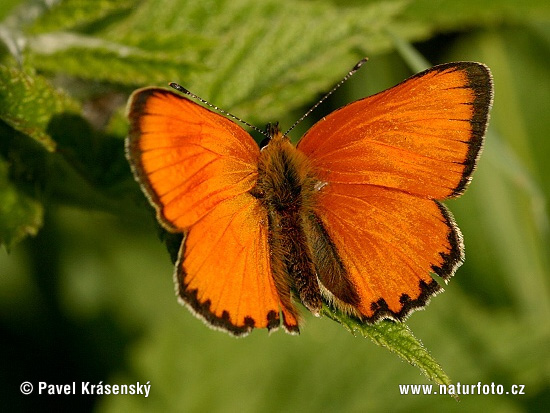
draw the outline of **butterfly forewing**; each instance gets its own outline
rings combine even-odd
[[[479,63],[463,62],[437,66],[419,74],[388,90],[350,104],[326,116],[309,130],[298,144],[298,148],[312,160],[320,178],[326,182],[374,185],[401,190],[416,195],[436,199],[442,199],[462,193],[468,183],[481,148],[492,98],[491,79],[488,69]]]
[[[169,228],[181,230],[188,228],[224,200],[246,192],[253,187],[256,179],[259,150],[253,139],[241,128],[233,122],[167,90],[154,88],[135,91],[131,98],[129,107],[130,131],[127,143],[129,159],[136,176],[159,213],[159,220]]]

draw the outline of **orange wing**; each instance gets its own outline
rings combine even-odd
[[[443,199],[461,194],[470,180],[483,141],[492,94],[490,73],[486,67],[478,63],[464,62],[441,65],[416,75],[388,90],[350,104],[330,114],[311,128],[299,143],[298,148],[314,159],[317,171],[328,183],[368,184],[397,189],[413,194],[430,198]]]
[[[128,115],[131,123],[127,144],[127,154],[135,175],[157,211],[159,220],[169,230],[185,230],[199,220],[222,201],[246,192],[255,185],[259,152],[256,142],[244,130],[231,121],[204,108],[168,90],[153,88],[146,88],[134,92],[130,100]]]
[[[463,260],[462,237],[451,215],[443,205],[437,201],[460,195],[470,181],[482,144],[492,99],[492,85],[490,71],[482,64],[462,62],[437,66],[414,76],[394,87],[378,94],[350,104],[332,113],[312,127],[298,144],[298,148],[308,156],[319,179],[327,184],[319,191],[317,212],[340,255],[350,278],[360,297],[359,312],[372,321],[385,317],[403,319],[412,310],[423,306],[429,298],[440,290],[439,284],[429,275],[431,271],[448,281]]]
[[[175,272],[176,288],[182,301],[211,326],[225,330],[235,335],[247,334],[254,328],[276,329],[280,324],[279,310],[282,306],[275,287],[269,263],[267,220],[267,213],[258,200],[247,194],[243,194],[219,204],[201,220],[191,227],[181,248]],[[298,322],[292,311],[283,308],[283,321],[285,329],[290,332],[298,332]]]
[[[130,130],[127,142],[127,154],[134,174],[157,212],[159,220],[169,231],[185,233],[175,271],[176,287],[181,298],[195,313],[213,327],[224,329],[236,335],[246,334],[254,327],[276,328],[279,324],[281,303],[274,285],[269,262],[266,213],[248,191],[256,184],[259,150],[251,136],[233,122],[167,90],[148,88],[136,91],[131,97],[128,111]],[[288,331],[297,331],[297,321],[291,310],[283,309],[283,322]]]

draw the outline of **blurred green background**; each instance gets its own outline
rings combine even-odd
[[[529,412],[548,411],[550,404],[550,318],[548,198],[550,194],[550,2],[543,0],[334,1],[246,0],[196,2],[181,0],[101,0],[31,1],[3,0],[0,15],[0,253],[0,401],[7,412],[67,407],[100,412],[126,411],[245,412],[268,411],[412,411]],[[300,337],[256,331],[242,340],[209,329],[176,302],[172,280],[172,266],[150,207],[132,178],[122,148],[127,126],[123,108],[130,92],[139,87],[177,81],[205,99],[259,126],[278,120],[287,128],[364,55],[371,60],[292,134],[297,139],[315,119],[342,105],[395,84],[422,68],[418,54],[432,64],[470,59],[488,64],[494,74],[495,98],[486,145],[471,186],[462,198],[448,203],[465,237],[467,259],[447,288],[424,311],[413,314],[406,322],[455,383],[502,384],[506,391],[514,384],[525,384],[525,395],[463,395],[459,403],[447,396],[399,395],[399,384],[429,384],[419,370],[364,338],[354,337],[333,321],[308,316]],[[23,396],[18,388],[22,382],[60,384],[85,381],[107,384],[151,383],[150,396]]]

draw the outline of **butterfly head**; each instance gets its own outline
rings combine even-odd
[[[260,143],[260,149],[262,150],[273,140],[288,139],[285,134],[283,136],[278,122],[274,123],[269,123],[266,125],[265,132],[266,137]]]

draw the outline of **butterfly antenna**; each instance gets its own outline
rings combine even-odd
[[[285,132],[284,136],[288,135],[288,134],[312,112],[331,95],[343,84],[354,74],[355,74],[364,63],[368,61],[368,58],[362,58],[352,69],[352,70],[347,73],[342,80],[338,83],[327,93],[312,107],[299,119],[292,125],[292,127]]]
[[[265,136],[269,138],[270,136],[264,131],[255,126],[224,110],[212,104],[191,92],[177,83],[171,82],[169,86],[178,91],[204,104],[218,112],[235,120],[249,127]]]

